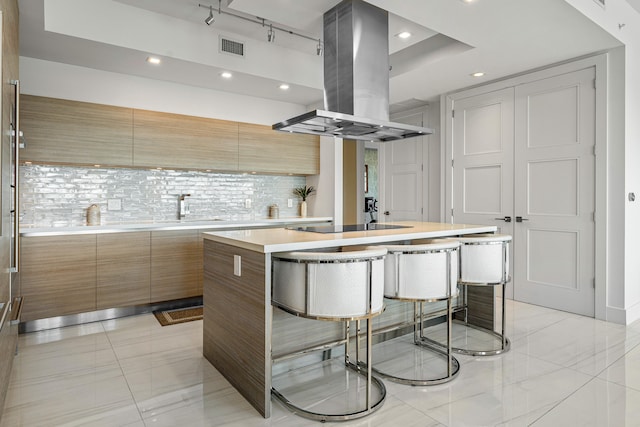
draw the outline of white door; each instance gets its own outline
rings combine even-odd
[[[524,221],[515,223],[514,299],[594,317],[595,303],[594,255],[595,137],[595,69],[588,69],[518,86],[515,93],[515,126],[516,130],[515,173],[515,215]]]
[[[513,198],[513,142],[514,138],[513,119],[513,88],[506,89],[456,100],[455,99],[452,131],[453,151],[453,207],[452,218],[455,223],[462,223],[498,226],[501,233],[512,234]],[[511,282],[507,288],[507,295],[512,295]]]
[[[384,143],[384,184],[384,191],[381,208],[383,215],[378,215],[379,221],[422,221],[423,215],[423,150],[424,136]],[[395,120],[403,123],[423,126],[423,113],[418,114]]]

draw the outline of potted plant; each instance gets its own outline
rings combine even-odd
[[[302,200],[300,204],[300,217],[307,217],[307,205],[306,200],[310,195],[316,191],[314,187],[305,185],[304,187],[300,187],[294,188],[293,193],[297,196],[301,198]]]

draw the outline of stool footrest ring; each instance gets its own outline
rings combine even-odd
[[[395,376],[384,372],[372,366],[372,371],[383,378],[400,384],[416,386],[431,386],[446,383],[454,379],[459,374],[460,364],[456,358],[452,356],[451,365],[451,371],[449,375],[438,378],[420,379],[407,378]],[[429,343],[417,342],[416,345],[428,347],[437,355],[442,357],[448,360],[448,355],[438,346]],[[366,370],[366,364],[360,363],[361,366]]]
[[[494,337],[503,342],[502,348],[491,350],[486,350],[468,349],[462,348],[452,347],[452,351],[458,354],[468,355],[473,356],[492,356],[501,354],[510,350],[510,340],[498,332],[474,325],[470,324],[465,324],[465,326],[481,331]]]
[[[297,406],[290,401],[275,388],[271,388],[271,394],[286,407],[291,411],[302,417],[313,420],[322,422],[331,421],[346,421],[361,418],[371,414],[381,408],[386,398],[386,388],[381,380],[374,376],[371,376],[371,385],[377,387],[380,392],[381,397],[375,402],[371,404],[370,408],[365,408],[359,411],[342,414],[326,414],[310,411]],[[350,362],[345,364],[346,367],[365,377],[367,376],[367,372],[362,370],[362,366],[357,365]]]
[[[452,347],[452,351],[457,354],[473,356],[495,356],[509,351],[511,345],[509,338],[503,336],[497,332],[477,326],[469,324],[465,324],[465,326],[484,332],[498,339],[503,342],[503,346],[498,349],[488,350],[459,348],[457,347]],[[446,346],[442,343],[432,339],[424,337],[423,339],[432,345],[440,348],[444,352],[446,352]],[[459,323],[458,321],[454,321],[455,323]]]

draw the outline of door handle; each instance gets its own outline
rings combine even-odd
[[[10,82],[15,88],[14,106],[15,110],[14,117],[14,144],[12,156],[13,178],[13,186],[15,187],[13,193],[13,231],[13,259],[14,265],[10,266],[11,272],[19,272],[20,262],[20,236],[19,223],[20,217],[19,194],[19,161],[20,139],[24,140],[23,133],[21,129],[20,112],[20,80],[13,80]]]
[[[496,220],[501,220],[507,222],[511,222],[512,220],[513,219],[509,216],[506,216],[502,218],[493,218]]]
[[[516,222],[521,223],[519,222],[528,221],[530,220],[526,218],[522,218],[521,216],[516,216]]]
[[[388,216],[389,214],[390,216],[390,211],[384,211],[384,213],[383,214]]]

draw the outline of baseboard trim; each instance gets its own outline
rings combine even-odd
[[[610,307],[610,306],[606,308],[606,321],[609,322],[625,325],[627,324],[628,313],[627,310],[615,307]]]
[[[625,324],[629,324],[632,323],[637,320],[640,319],[640,303],[638,303],[625,310],[626,314],[625,320],[626,320]]]
[[[62,316],[26,321],[19,324],[19,334],[45,330],[94,322],[114,319],[123,317],[148,313],[158,310],[166,310],[183,308],[198,305],[202,305],[203,298],[201,296],[175,300],[173,300],[149,304],[113,308]]]

